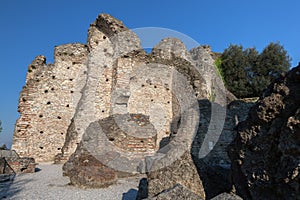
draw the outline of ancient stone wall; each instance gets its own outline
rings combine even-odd
[[[211,125],[206,129],[213,133],[222,131],[225,116],[226,104],[226,91],[222,86],[220,78],[217,74],[209,47],[198,47],[188,52],[180,40],[172,38],[166,38],[156,45],[150,54],[146,54],[142,49],[139,38],[131,31],[124,26],[122,22],[106,14],[101,14],[89,28],[88,33],[87,44],[69,44],[55,47],[54,58],[54,64],[46,64],[46,58],[40,55],[29,65],[25,85],[20,95],[19,106],[20,117],[16,124],[12,148],[16,150],[20,156],[30,156],[35,158],[37,162],[53,161],[55,156],[57,161],[65,162],[75,150],[80,142],[87,127],[94,121],[108,118],[113,115],[130,113],[148,116],[149,122],[154,126],[156,133],[155,139],[151,136],[145,141],[141,138],[129,140],[128,146],[134,143],[133,148],[142,149],[146,146],[148,150],[156,151],[167,143],[171,135],[176,135],[183,108],[179,99],[181,91],[174,91],[174,88],[180,88],[179,83],[183,80],[178,80],[177,72],[183,75],[187,80],[198,100],[209,99],[220,106],[213,106],[209,112],[213,113],[208,121]],[[217,144],[219,134],[213,135],[201,143],[207,151],[212,143]],[[222,152],[225,148],[221,148],[218,152]],[[138,144],[141,140],[145,144]]]
[[[12,149],[16,150],[19,155],[23,157],[33,157],[39,162],[53,161],[55,155],[61,152],[65,139],[67,129],[74,114],[77,103],[81,96],[80,92],[83,86],[86,75],[87,47],[82,44],[68,44],[55,47],[54,57],[55,61],[54,64],[46,64],[46,58],[43,56],[39,56],[29,65],[26,79],[26,83],[20,95],[19,106],[20,117],[17,121],[14,133]]]

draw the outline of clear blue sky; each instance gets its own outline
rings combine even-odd
[[[53,49],[55,45],[78,42],[85,43],[89,24],[93,22],[99,13],[108,13],[123,21],[128,28],[151,27],[160,27],[172,29],[188,35],[199,43],[211,45],[213,51],[221,52],[231,44],[240,44],[246,47],[256,47],[260,52],[268,43],[279,41],[289,53],[292,58],[292,67],[300,61],[300,29],[299,16],[300,0],[216,0],[212,1],[196,0],[187,0],[183,1],[175,0],[131,0],[127,1],[117,0],[0,0],[0,63],[1,67],[0,78],[0,119],[3,123],[3,131],[0,135],[0,143],[10,144],[15,122],[18,117],[17,109],[19,94],[24,84],[28,64],[38,55],[45,55],[49,62],[53,62]]]

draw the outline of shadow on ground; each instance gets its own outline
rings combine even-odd
[[[122,196],[122,200],[135,200],[136,199],[137,193],[138,191],[135,189],[131,189],[127,192],[125,194],[124,192]]]

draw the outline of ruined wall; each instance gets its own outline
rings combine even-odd
[[[152,151],[156,151],[168,142],[170,135],[176,135],[183,107],[179,98],[180,91],[173,92],[174,88],[180,88],[177,73],[183,74],[198,100],[211,99],[217,104],[221,105],[222,109],[217,110],[220,114],[216,120],[213,116],[210,121],[213,127],[208,130],[221,131],[225,117],[224,110],[226,103],[226,93],[213,65],[214,61],[211,57],[209,48],[198,47],[188,52],[183,43],[179,39],[168,38],[164,39],[148,54],[142,49],[139,38],[131,31],[124,26],[122,22],[106,14],[101,14],[89,28],[88,33],[87,44],[69,44],[55,47],[55,64],[46,64],[46,57],[38,56],[29,66],[25,85],[20,96],[19,107],[20,117],[16,124],[12,148],[16,150],[20,156],[27,156],[34,157],[37,162],[50,161],[56,160],[64,163],[75,150],[80,142],[85,131],[89,125],[97,120],[105,119],[113,115],[130,113],[144,115],[149,117],[149,121],[154,127],[156,131],[156,136],[152,137],[144,144],[139,144],[140,138],[131,140],[135,147],[143,149],[145,146]],[[218,135],[203,142],[206,149],[211,141],[215,144],[218,139]],[[216,111],[217,107],[213,107],[212,112]]]
[[[26,156],[35,158],[37,162],[53,161],[56,154],[60,152],[65,140],[67,129],[74,114],[75,108],[81,95],[80,92],[83,86],[86,75],[87,47],[82,44],[68,44],[55,47],[54,57],[55,61],[54,64],[46,64],[46,58],[43,56],[39,56],[29,65],[26,79],[26,83],[20,95],[19,106],[20,117],[17,121],[14,133],[12,149],[16,150],[21,157]]]

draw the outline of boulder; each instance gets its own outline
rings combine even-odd
[[[238,134],[230,146],[229,151],[229,155],[232,162],[231,168],[233,183],[238,194],[245,199],[300,199],[300,103],[300,65],[288,72],[286,76],[282,76],[269,86],[264,94],[250,110],[247,120],[238,124]]]
[[[205,194],[204,189],[196,168],[194,164],[189,151],[186,151],[180,158],[171,164],[163,168],[156,170],[151,171],[147,174],[148,182],[148,196],[153,197],[158,194],[167,189],[173,187],[178,183],[182,185],[203,199],[205,199]],[[164,161],[159,161],[162,162]]]
[[[69,158],[68,162],[64,164],[63,169],[64,175],[69,177],[72,185],[83,188],[96,188],[107,187],[112,184],[116,183],[117,179],[117,175],[115,171],[108,167],[103,164],[93,156],[80,144],[77,149],[75,153]]]
[[[203,200],[203,198],[202,198],[185,187],[180,184],[176,184],[175,186],[166,190],[165,190],[154,197],[145,199],[143,200],[181,200],[185,199],[192,200]]]
[[[223,193],[211,199],[212,200],[242,200],[242,198],[234,194],[227,193]]]

